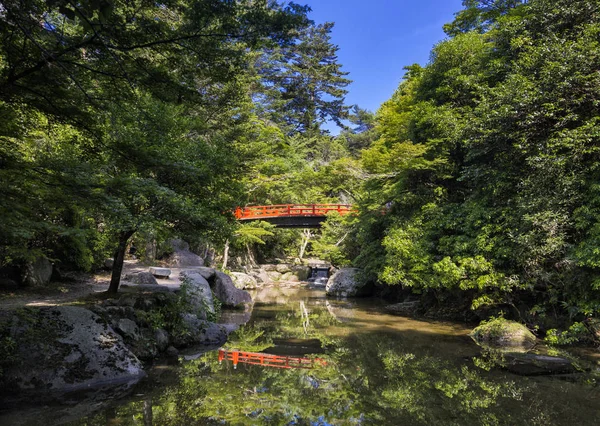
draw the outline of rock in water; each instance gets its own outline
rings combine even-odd
[[[333,275],[328,279],[326,287],[326,293],[328,296],[341,297],[356,297],[367,296],[372,293],[372,285],[359,278],[361,270],[356,268],[341,268]]]
[[[472,331],[471,336],[476,343],[483,346],[487,346],[492,348],[519,347],[526,349],[532,348],[536,342],[536,338],[527,327],[519,323],[501,318],[496,318],[484,322]]]
[[[196,344],[209,345],[222,345],[227,339],[227,330],[221,325],[199,319],[196,315],[190,314],[183,314],[182,318],[186,331],[185,333],[173,335],[173,344],[177,347],[183,347]]]
[[[39,287],[47,285],[50,281],[52,274],[52,264],[49,260],[42,256],[40,256],[34,261],[27,264],[23,271],[22,283],[24,286]]]
[[[15,357],[16,361],[6,367],[0,381],[2,393],[17,393],[22,390],[35,393],[64,392],[136,381],[145,375],[142,366],[136,357],[124,344],[122,338],[97,315],[85,308],[68,306],[30,310],[14,315],[12,321],[11,336],[16,342]]]
[[[211,288],[207,280],[203,277],[201,273],[194,270],[187,270],[180,273],[180,277],[183,283],[186,284],[186,299],[190,304],[195,314],[202,319],[207,319],[207,313],[214,313],[214,302]]]
[[[220,272],[216,272],[214,282],[211,286],[216,296],[222,303],[224,307],[237,308],[245,308],[247,305],[252,303],[252,299],[249,293],[246,291],[236,288],[231,279],[227,274]]]
[[[247,274],[236,272],[231,272],[231,278],[236,288],[241,289],[257,289],[257,280],[253,277]]]

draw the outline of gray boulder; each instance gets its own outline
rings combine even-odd
[[[104,264],[103,263],[104,268],[108,270],[112,270],[114,263],[114,259],[110,258],[106,258],[108,259],[105,259]]]
[[[216,273],[215,269],[207,267],[197,267],[199,268],[194,268],[194,270],[202,275],[205,279],[209,281],[213,279],[215,277],[215,273]]]
[[[180,272],[180,278],[186,286],[186,299],[190,304],[195,314],[199,316],[202,319],[207,319],[207,313],[215,313],[213,296],[211,288],[207,280],[198,272],[194,270],[188,270]]]
[[[50,281],[52,274],[53,267],[51,262],[47,258],[40,256],[31,262],[27,263],[23,271],[22,282],[23,286],[38,287],[47,285]]]
[[[215,295],[222,303],[224,307],[237,308],[244,308],[252,303],[252,299],[249,293],[246,291],[236,288],[231,279],[227,274],[220,272],[216,272],[214,280],[211,287]]]
[[[136,323],[128,318],[122,318],[117,321],[117,324],[115,330],[124,337],[132,339],[136,339],[139,335],[139,329]]]
[[[21,391],[40,392],[64,392],[136,381],[145,375],[142,366],[136,357],[124,344],[122,338],[109,327],[97,314],[80,307],[64,306],[38,309],[22,314],[15,314],[12,319],[11,336],[17,344],[16,357],[19,361],[6,367],[0,381],[0,386],[7,391],[17,392]]]
[[[292,271],[291,272],[301,281],[306,281],[310,277],[312,270],[309,266],[303,265],[296,265],[292,267]]]
[[[127,274],[124,276],[124,280],[134,284],[143,285],[158,285],[156,278],[149,272],[136,272],[134,273]]]
[[[158,328],[160,329],[155,330],[154,335],[155,340],[156,342],[157,348],[160,352],[164,352],[167,348],[169,345],[169,336],[168,332],[163,329]]]
[[[200,319],[195,315],[191,314],[183,314],[182,318],[186,332],[172,335],[173,345],[176,347],[182,347],[199,344],[206,345],[222,345],[227,339],[227,330],[221,325],[210,322]]]
[[[236,288],[241,289],[256,289],[258,285],[257,284],[257,280],[253,277],[247,274],[243,273],[235,272],[231,272],[231,278]]]
[[[173,252],[166,260],[167,265],[178,268],[199,266],[203,266],[204,262],[202,258],[189,250],[189,244],[182,240],[177,239],[170,242],[173,248]]]
[[[259,284],[269,284],[271,281],[267,272],[263,269],[257,269],[259,270],[254,270],[249,273],[256,279],[258,285]]]
[[[168,278],[171,274],[171,270],[167,268],[155,267],[151,267],[150,266],[149,271],[153,276],[163,278]]]
[[[362,270],[355,268],[341,268],[332,275],[328,280],[326,286],[326,293],[328,296],[341,297],[356,297],[367,296],[372,293],[372,286],[368,283],[361,279],[359,275]]]
[[[503,363],[502,367],[511,372],[519,375],[526,376],[552,375],[557,374],[571,374],[579,372],[572,362],[566,358],[543,355],[539,354],[511,352],[503,354]]]

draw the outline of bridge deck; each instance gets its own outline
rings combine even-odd
[[[342,215],[352,212],[352,206],[347,204],[284,204],[282,205],[256,206],[249,206],[242,208],[238,207],[235,212],[235,217],[239,220],[253,220],[267,218],[290,217],[326,217],[329,212],[337,212]]]

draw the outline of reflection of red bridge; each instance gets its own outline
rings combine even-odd
[[[242,208],[238,207],[235,211],[235,217],[239,220],[263,220],[274,224],[278,227],[285,227],[289,228],[296,227],[319,227],[326,217],[329,212],[336,212],[342,215],[348,214],[354,212],[352,206],[347,204],[286,204],[284,205],[256,206],[250,206]]]
[[[315,358],[316,359],[287,356],[282,356],[263,353],[256,353],[233,350],[229,351],[220,348],[218,358],[220,364],[224,359],[232,362],[235,369],[238,363],[242,363],[254,365],[259,365],[268,367],[290,369],[294,368],[307,369],[312,369],[315,363],[322,365],[327,364],[323,359]]]

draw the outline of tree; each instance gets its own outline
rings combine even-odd
[[[285,45],[291,42],[291,32],[307,25],[306,8],[291,4],[286,7],[273,2],[196,0],[187,2],[119,2],[58,0],[45,2],[33,0],[24,2],[4,2],[0,11],[0,98],[2,110],[15,109],[15,113],[3,115],[1,137],[18,150],[3,149],[1,162],[7,176],[18,173],[5,190],[9,196],[1,204],[2,223],[22,223],[17,233],[3,226],[1,239],[6,260],[11,261],[26,252],[25,246],[36,240],[50,257],[52,248],[36,236],[41,228],[54,239],[57,234],[74,233],[77,226],[65,219],[67,209],[57,201],[62,199],[82,216],[96,222],[96,227],[118,235],[115,270],[109,291],[117,290],[124,251],[131,234],[143,228],[155,226],[178,230],[226,232],[224,212],[234,207],[238,181],[231,179],[242,158],[236,158],[238,144],[247,128],[249,102],[243,77],[248,51],[266,45]],[[34,123],[48,139],[46,154],[26,139],[33,134],[18,121],[24,117],[58,123],[66,137],[53,139],[42,123]],[[19,186],[35,184],[36,204],[21,195]],[[37,213],[37,205],[47,202],[50,215]]]
[[[295,44],[266,51],[258,60],[256,70],[264,86],[260,90],[263,94],[263,108],[270,112],[275,122],[282,122],[289,126],[289,133],[306,133],[314,136],[319,133],[321,124],[330,120],[342,126],[341,121],[347,117],[348,108],[344,103],[344,97],[347,92],[345,88],[351,82],[344,77],[349,73],[341,71],[341,66],[337,61],[337,46],[331,44],[330,39],[333,23],[327,23],[310,27],[300,31]]]

